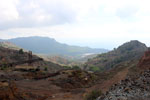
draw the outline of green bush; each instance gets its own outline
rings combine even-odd
[[[5,70],[6,68],[6,66],[2,66],[1,69],[1,70]]]
[[[21,50],[20,48],[19,53],[19,54],[23,54],[24,53],[22,48]]]
[[[72,68],[75,70],[79,70],[82,69],[78,66],[73,66]]]
[[[99,90],[94,90],[85,96],[85,100],[95,100],[100,96],[102,95],[102,92]]]
[[[64,69],[71,69],[71,66],[63,66]]]
[[[7,63],[6,62],[2,62],[3,66],[0,67],[1,70],[4,70],[8,68]]]
[[[91,71],[95,72],[100,71],[100,68],[96,66],[92,66],[88,69]]]

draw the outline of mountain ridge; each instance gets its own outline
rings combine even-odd
[[[87,47],[73,46],[62,43],[57,42],[55,39],[47,37],[31,36],[33,37],[23,37],[10,39],[4,40],[2,41],[7,41],[11,42],[16,45],[27,50],[30,50],[34,52],[34,53],[47,54],[58,54],[74,56],[80,56],[86,53],[103,53],[109,51],[106,49],[94,49]]]

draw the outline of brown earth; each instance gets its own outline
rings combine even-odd
[[[138,64],[138,66],[141,70],[145,70],[150,68],[150,50],[149,50],[145,52],[144,55],[140,60]]]
[[[94,90],[101,90],[102,92],[106,92],[111,86],[125,79],[128,74],[130,70],[130,66],[126,66],[120,65],[122,66],[104,73],[92,73],[80,70],[64,70],[59,72],[53,73],[48,72],[41,70],[43,71],[27,72],[29,71],[24,72],[18,71],[10,71],[4,74],[5,70],[1,70],[0,73],[0,100],[84,100],[84,97],[90,92]],[[150,51],[146,51],[145,54],[141,59],[138,64],[138,67],[142,69],[150,68]],[[132,61],[129,65],[133,63]]]
[[[103,92],[107,91],[111,85],[115,84],[121,80],[123,80],[126,76],[128,72],[128,68],[124,68],[119,72],[116,73],[112,78],[104,80],[105,79],[98,80],[97,78],[97,82],[92,82],[90,78],[91,77],[86,77],[84,76],[89,76],[92,74],[83,71],[79,71],[69,70],[60,73],[60,75],[55,76],[47,78],[41,79],[36,79],[28,78],[21,80],[15,81],[16,85],[18,89],[19,93],[26,94],[25,98],[29,98],[26,100],[84,100],[84,98],[90,91],[99,89],[100,90]],[[70,84],[72,83],[63,82],[62,84],[62,81],[67,80],[68,76],[74,83]],[[37,76],[27,73],[26,73],[22,75],[31,75],[32,77],[36,77],[39,75],[41,78],[41,75],[37,74],[36,74]],[[74,74],[74,78],[73,76],[69,73],[73,73]],[[60,84],[56,84],[55,82],[59,83]],[[99,78],[103,77],[102,75],[101,77],[97,77]],[[84,79],[86,79],[86,83],[85,81]],[[91,84],[89,85],[86,84]],[[87,81],[88,80],[90,81]]]
[[[10,95],[11,99],[0,99],[1,100],[84,100],[84,97],[90,92],[94,90],[100,90],[103,92],[107,91],[112,85],[117,83],[121,80],[122,80],[127,76],[129,69],[129,67],[124,67],[123,65],[123,68],[121,67],[118,68],[105,73],[98,73],[96,74],[84,71],[78,70],[64,70],[59,72],[53,73],[46,72],[42,71],[32,72],[9,71],[8,73],[4,73],[0,75],[0,77],[1,81],[9,80],[10,78],[14,82],[16,86],[15,85],[17,91],[13,91],[18,95],[19,93],[23,99],[19,99],[13,96],[9,89],[4,89],[9,91],[4,91],[4,92],[0,90],[0,93],[4,93],[3,95]],[[0,71],[1,74],[4,71]],[[3,96],[1,97],[4,98]]]

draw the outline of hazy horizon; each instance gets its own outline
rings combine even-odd
[[[95,49],[93,48],[97,49],[95,48],[99,49],[98,48],[102,49],[113,50],[114,48],[118,48],[121,44],[122,45],[127,42],[134,41],[132,40],[126,41],[111,48],[106,48],[100,47],[103,45],[96,47],[87,46],[85,43],[85,45],[71,44],[59,41],[54,38],[49,37],[45,36],[25,36],[27,37],[22,37],[8,38],[0,38],[1,39],[8,40],[6,39],[11,39],[22,38],[35,37],[43,37],[44,38],[45,37],[53,39],[60,43],[65,44],[72,46],[76,46],[85,47],[89,47]],[[139,42],[143,43],[149,47],[148,45],[143,42],[138,40]]]
[[[0,38],[5,39],[20,37],[37,36],[44,36],[48,37],[53,38],[59,42],[69,44],[69,45],[86,46],[94,48],[104,48],[110,50],[117,47],[122,44],[131,40],[137,40],[143,43],[150,47],[150,39],[149,41],[150,33],[150,11],[149,0],[90,0],[33,0],[7,0],[3,1],[1,0],[0,7]]]

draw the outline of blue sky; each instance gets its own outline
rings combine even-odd
[[[149,29],[150,23],[150,5],[149,7],[150,1],[148,0],[1,0],[0,7],[0,38],[6,39],[9,38],[33,36],[47,36],[55,39],[60,42],[69,44],[74,45],[87,46],[95,48],[103,48],[112,49],[120,45],[125,42],[132,40],[138,40],[145,43],[150,47],[150,27]]]

